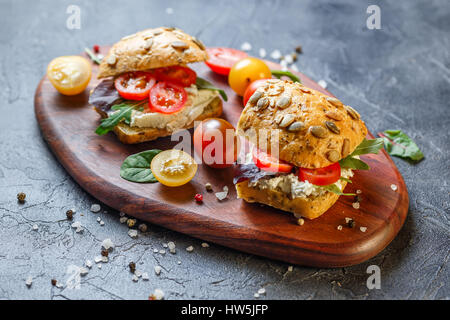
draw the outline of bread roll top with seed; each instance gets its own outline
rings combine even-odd
[[[276,155],[278,150],[278,158],[296,166],[306,168],[319,168],[328,166],[349,155],[363,140],[367,133],[367,128],[357,112],[337,99],[326,95],[297,83],[290,81],[271,79],[264,85],[258,88],[248,101],[240,117],[237,127],[237,133],[246,138],[262,150]]]
[[[185,65],[189,63],[204,61],[208,58],[204,45],[197,39],[176,28],[162,28],[147,29],[123,38],[113,46],[101,62],[99,70],[98,78],[102,78],[119,75],[125,72],[140,71],[151,69],[176,65]]]

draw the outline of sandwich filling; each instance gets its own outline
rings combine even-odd
[[[190,87],[186,87],[187,99],[186,103],[182,109],[175,113],[167,114],[156,112],[146,112],[138,110],[133,111],[130,124],[130,127],[167,129],[169,131],[173,131],[185,127],[201,115],[209,104],[219,95],[217,91],[201,89],[198,89],[196,85],[191,85]],[[144,109],[148,109],[146,105],[143,105]]]
[[[292,199],[297,198],[318,197],[330,191],[321,186],[314,185],[307,181],[300,181],[297,175],[291,173],[289,174],[285,174],[270,178],[264,178],[253,182],[249,182],[249,187],[255,187],[261,190],[267,189],[279,191],[289,195]],[[348,179],[353,176],[353,171],[350,169],[341,169],[341,177]],[[333,184],[341,191],[344,190],[340,179]]]
[[[289,173],[274,173],[266,172],[257,168],[252,159],[252,153],[247,153],[245,157],[245,162],[243,166],[249,166],[250,170],[246,172],[254,172],[247,176],[243,173],[242,177],[249,178],[248,183],[249,187],[256,188],[260,190],[274,190],[288,195],[291,199],[300,198],[312,198],[321,196],[330,191],[329,188],[312,184],[307,180],[301,181],[297,175],[291,172]],[[353,175],[353,170],[348,168],[341,168],[340,175],[340,179],[333,183],[342,193],[343,191],[342,179],[350,179]],[[256,174],[255,168],[258,172]],[[356,158],[360,158],[357,155]]]

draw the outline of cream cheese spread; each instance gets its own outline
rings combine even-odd
[[[167,129],[169,131],[174,131],[185,127],[201,115],[212,100],[218,96],[218,92],[213,90],[199,89],[194,85],[185,88],[187,95],[187,100],[185,106],[180,111],[170,114],[166,114],[155,112],[148,113],[135,110],[132,112],[130,127]]]
[[[280,191],[287,194],[290,194],[292,198],[298,198],[317,197],[322,195],[328,192],[324,187],[314,185],[307,181],[300,181],[296,175],[292,173],[289,174],[286,174],[267,179],[260,179],[254,182],[249,182],[249,187],[256,187],[262,190],[267,189]],[[353,172],[351,169],[347,169],[341,168],[341,177],[345,178],[349,178],[353,176]],[[342,192],[342,184],[340,179],[335,184]]]

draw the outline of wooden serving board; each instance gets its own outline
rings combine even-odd
[[[129,155],[152,148],[169,149],[178,142],[171,142],[169,137],[136,145],[124,145],[117,140],[113,132],[100,137],[93,132],[99,123],[99,116],[88,103],[89,91],[97,85],[96,75],[98,67],[93,65],[93,77],[87,90],[78,96],[65,96],[58,93],[46,77],[41,80],[35,94],[35,113],[44,138],[60,162],[74,179],[90,194],[109,206],[135,217],[194,237],[250,253],[295,264],[318,267],[341,267],[360,263],[376,255],[392,241],[404,223],[407,214],[409,201],[406,187],[402,177],[389,156],[383,151],[376,155],[362,156],[372,170],[357,172],[345,191],[352,193],[361,188],[363,200],[359,210],[352,208],[353,197],[341,196],[336,204],[320,217],[312,221],[306,220],[304,226],[299,226],[292,215],[260,204],[249,204],[237,198],[233,182],[233,168],[215,170],[201,164],[195,177],[189,184],[175,188],[167,187],[159,183],[149,184],[132,183],[121,178],[118,172],[123,161]],[[230,101],[224,103],[223,118],[236,125],[243,107],[241,98],[236,96],[228,86],[225,77],[213,73],[203,64],[192,65],[200,77],[208,79],[227,92]],[[227,199],[219,202],[213,192],[207,193],[204,186],[209,181],[217,193],[227,184],[230,191]],[[333,96],[303,74],[297,73],[305,85],[329,95]],[[345,225],[345,217],[352,217],[356,222],[356,228],[350,228]],[[204,194],[204,204],[197,204],[194,200],[195,193]],[[282,69],[278,65],[268,62],[271,68]],[[391,189],[392,184],[399,186],[397,192]],[[360,232],[360,226],[367,227],[367,232]],[[101,51],[104,55],[109,47],[102,47]],[[337,230],[337,225],[343,225],[343,230]]]

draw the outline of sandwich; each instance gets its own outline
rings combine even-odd
[[[207,118],[220,116],[222,112],[222,101],[219,96],[219,92],[225,100],[224,93],[205,80],[197,77],[196,72],[187,66],[190,63],[205,61],[208,57],[204,45],[197,39],[176,28],[162,28],[149,29],[124,37],[111,48],[100,64],[98,78],[103,79],[90,94],[89,101],[102,118],[96,133],[102,135],[110,131],[114,131],[120,141],[127,144],[133,144],[152,140],[169,135],[178,130],[192,128],[195,121],[200,121]]]
[[[366,140],[367,129],[358,112],[350,106],[346,106],[339,100],[294,82],[275,79],[270,79],[257,89],[248,101],[241,115],[235,132],[249,141],[252,146],[252,151],[247,153],[240,163],[234,181],[238,197],[248,202],[262,203],[292,213],[297,217],[316,218],[326,212],[338,199],[342,195],[354,195],[343,192],[346,186],[350,182],[356,168],[366,170],[370,167],[358,157],[363,154],[377,153],[383,145],[382,139]]]

